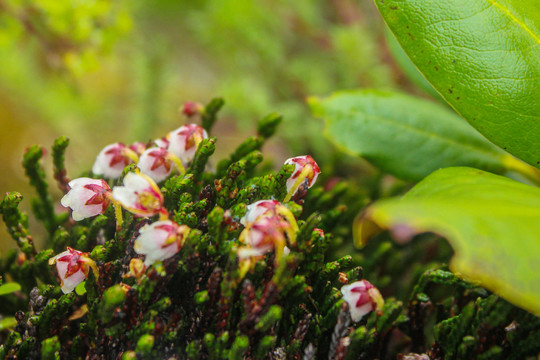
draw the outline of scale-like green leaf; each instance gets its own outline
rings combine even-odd
[[[364,245],[368,238],[380,229],[390,229],[398,240],[408,241],[412,235],[424,232],[433,232],[446,237],[456,252],[450,264],[452,270],[466,279],[479,282],[483,286],[511,302],[535,314],[540,316],[540,262],[537,257],[540,252],[540,188],[526,185],[507,178],[471,168],[458,167],[444,169],[434,172],[401,198],[395,198],[378,201],[369,207],[355,222],[355,245],[360,246]]]
[[[510,159],[517,161],[489,142],[479,134],[455,113],[436,103],[393,92],[370,90],[362,90],[337,93],[325,99],[310,98],[309,102],[315,115],[325,118],[326,124],[326,135],[337,145],[346,151],[364,157],[376,166],[398,177],[408,180],[420,180],[441,167],[458,166],[470,166],[498,173],[505,171]]]
[[[394,0],[375,0],[383,17],[410,58],[427,79],[452,106],[479,131],[493,142],[517,157],[540,169],[540,15],[538,0],[432,0],[416,1]]]

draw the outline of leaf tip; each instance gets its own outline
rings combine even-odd
[[[356,217],[353,223],[353,239],[355,247],[359,249],[363,248],[366,245],[370,238],[378,233],[382,230],[374,221],[369,218],[367,212],[363,212]]]

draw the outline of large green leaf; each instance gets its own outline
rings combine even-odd
[[[365,158],[383,170],[406,180],[419,180],[441,167],[458,166],[469,166],[500,173],[512,164],[516,164],[516,160],[486,140],[454,112],[436,103],[393,92],[370,90],[339,92],[325,99],[310,98],[309,102],[315,115],[325,118],[326,124],[326,135],[337,145],[347,151]]]
[[[540,188],[526,185],[501,176],[470,168],[457,167],[444,169],[434,172],[401,198],[395,198],[378,201],[369,207],[355,222],[355,245],[360,246],[364,245],[368,238],[380,229],[391,229],[398,240],[406,241],[414,234],[425,232],[433,232],[446,237],[456,252],[450,264],[452,270],[468,280],[477,281],[483,286],[511,302],[535,314],[540,316],[540,262],[538,258],[540,251]]]
[[[526,162],[540,169],[540,13],[538,0],[428,0],[418,1],[396,0],[375,0],[380,12],[410,58],[427,79],[452,106],[479,131],[494,143]]]

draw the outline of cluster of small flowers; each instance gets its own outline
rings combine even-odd
[[[159,220],[141,228],[134,244],[135,253],[145,256],[144,263],[139,258],[131,259],[129,276],[141,277],[146,268],[155,262],[166,260],[180,251],[190,231],[190,227],[171,221],[164,205],[164,198],[157,183],[171,175],[174,165],[182,175],[186,164],[192,161],[199,143],[208,136],[203,127],[193,124],[180,127],[163,138],[154,141],[149,148],[141,142],[129,146],[119,143],[106,146],[98,155],[92,170],[94,174],[113,179],[120,177],[125,167],[136,162],[139,171],[127,173],[123,180],[123,186],[117,186],[111,189],[106,181],[101,179],[79,178],[69,182],[70,191],[61,199],[62,206],[71,208],[73,220],[77,221],[104,213],[111,204],[115,205],[118,229],[122,224],[122,207],[139,217],[159,216]],[[241,273],[245,274],[259,258],[274,251],[276,264],[291,251],[286,244],[294,246],[298,226],[294,216],[286,206],[275,200],[260,200],[248,206],[246,214],[240,221],[244,228],[239,237],[238,255],[241,265]],[[70,248],[66,251],[50,259],[49,264],[56,264],[64,293],[70,293],[79,284],[86,279],[91,268],[97,273],[97,266],[87,253]],[[284,164],[295,164],[294,171],[286,183],[287,193],[283,202],[287,202],[296,195],[312,187],[321,171],[310,155],[287,159]],[[359,285],[355,283],[342,288],[344,299],[349,303],[353,320],[357,321],[366,313],[376,308],[382,298],[371,284],[365,281]]]
[[[94,174],[101,175],[109,179],[116,179],[121,175],[124,168],[131,163],[136,163],[139,171],[127,173],[123,180],[123,186],[117,186],[112,189],[104,179],[78,178],[69,182],[70,191],[61,199],[62,206],[71,208],[73,220],[78,221],[104,213],[112,203],[116,208],[117,226],[121,227],[122,207],[139,217],[148,217],[159,215],[159,220],[140,229],[133,248],[138,254],[145,255],[144,266],[150,266],[155,262],[172,257],[180,250],[190,230],[186,225],[182,225],[170,220],[169,215],[164,206],[164,198],[159,187],[156,183],[165,179],[171,172],[174,164],[182,174],[184,164],[191,162],[199,143],[208,136],[203,127],[193,124],[180,127],[163,138],[156,140],[150,148],[139,142],[129,146],[119,143],[106,146],[98,155],[92,170]],[[285,231],[289,234],[295,233],[297,228],[294,217],[283,205],[267,210],[274,215],[264,218],[247,214],[243,225],[247,225],[244,234],[246,249],[249,248],[253,256],[261,255],[275,248],[274,243],[284,239],[280,232]],[[56,263],[64,292],[70,292],[88,276],[88,266],[95,266],[87,254],[70,248],[68,250],[52,258],[51,264]],[[320,171],[314,160],[308,155],[287,160],[285,164],[295,164],[295,169],[287,183],[290,198],[298,191],[299,183],[308,188],[313,185]],[[260,208],[256,204],[249,208]],[[286,215],[278,220],[279,215]],[[246,256],[246,251],[240,256]]]

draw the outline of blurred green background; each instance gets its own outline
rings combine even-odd
[[[322,123],[311,116],[305,101],[309,95],[326,95],[333,91],[350,88],[401,88],[413,93],[418,91],[408,81],[392,58],[385,40],[385,26],[371,0],[264,0],[132,1],[118,0],[0,0],[0,193],[16,190],[24,194],[23,209],[29,210],[28,199],[34,195],[26,180],[20,163],[25,147],[38,143],[49,149],[56,136],[65,135],[72,139],[67,156],[68,177],[73,178],[91,167],[96,155],[105,145],[118,141],[129,143],[160,137],[187,121],[178,110],[188,100],[205,103],[213,97],[224,97],[226,105],[214,133],[219,136],[216,157],[224,156],[255,129],[256,120],[275,110],[285,116],[277,137],[266,146],[265,153],[279,164],[290,156],[310,153],[321,163],[330,163],[336,153],[322,135]],[[1,223],[0,228],[0,251],[15,246]],[[40,228],[33,224],[30,229],[37,238]],[[51,170],[50,157],[45,157],[47,172]],[[61,195],[50,180],[55,198]]]

